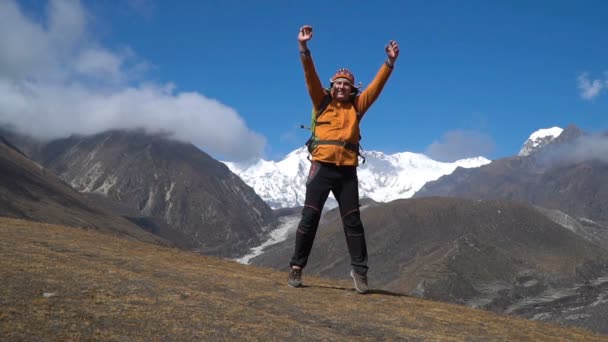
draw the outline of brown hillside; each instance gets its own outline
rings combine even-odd
[[[607,334],[606,316],[608,305],[596,301],[608,295],[608,251],[556,223],[531,206],[521,203],[503,201],[429,197],[425,198],[404,199],[369,207],[363,206],[361,214],[365,226],[369,257],[369,283],[376,288],[418,297],[466,305],[502,313],[519,314],[524,310],[527,318],[537,317],[564,325],[583,327]],[[339,279],[347,278],[350,267],[350,260],[338,211],[333,210],[326,213],[318,231],[311,255],[304,273],[304,283],[309,275]],[[252,259],[253,264],[282,270],[287,266],[294,248],[295,226],[286,240],[266,248],[263,254]],[[563,304],[566,292],[571,300],[566,308]],[[534,303],[547,303],[542,308]],[[581,286],[581,284],[598,284],[593,286]]]
[[[144,241],[155,241],[161,243],[169,243],[149,233],[122,217],[96,206],[81,194],[62,181],[49,171],[26,156],[6,140],[0,136],[0,216],[89,228],[108,230]]]
[[[370,279],[385,290],[414,294],[423,283],[427,289],[425,296],[435,299],[454,301],[466,300],[475,296],[477,292],[473,288],[476,283],[497,281],[512,283],[524,274],[545,278],[570,279],[584,277],[581,270],[585,264],[594,261],[608,261],[608,251],[582,238],[552,221],[532,207],[522,203],[486,200],[482,201],[452,198],[430,198],[404,199],[368,208],[363,208],[361,215],[365,225],[370,259]],[[319,229],[306,270],[308,274],[339,278],[347,274],[350,268],[350,259],[347,251],[341,222],[336,212],[329,212]],[[287,240],[270,247],[260,256],[252,260],[254,264],[278,268],[286,267],[293,251],[294,239],[293,233]]]
[[[187,340],[428,340],[455,341],[467,340],[538,341],[599,341],[608,338],[581,330],[564,328],[450,304],[418,299],[377,290],[363,296],[351,290],[351,284],[308,277],[306,288],[292,289],[286,286],[286,273],[248,266],[157,245],[122,239],[112,235],[67,227],[4,218],[0,219],[0,338],[5,341],[28,340],[112,340],[116,341]]]

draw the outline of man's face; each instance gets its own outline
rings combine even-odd
[[[332,90],[333,96],[337,101],[345,102],[350,100],[350,95],[352,91],[352,85],[349,80],[345,79],[339,79],[334,80]]]

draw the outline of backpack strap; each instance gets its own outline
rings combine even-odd
[[[311,118],[311,123],[310,128],[311,134],[310,138],[306,141],[305,146],[307,146],[309,153],[308,159],[311,160],[310,156],[312,152],[316,146],[313,146],[313,144],[316,140],[315,131],[317,119],[318,119],[328,106],[331,103],[332,99],[331,95],[328,89],[325,89],[325,94],[318,109],[315,111],[313,107]]]
[[[324,97],[319,107],[315,113],[313,109],[313,116],[311,124],[311,130],[314,135],[314,130],[316,126],[316,122],[317,120],[325,110],[331,102],[332,101],[332,97],[329,91],[327,90],[326,89]]]

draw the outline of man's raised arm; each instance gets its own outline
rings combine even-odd
[[[385,47],[387,58],[376,75],[374,79],[370,84],[358,97],[356,106],[362,117],[366,111],[367,111],[379,96],[383,88],[392,72],[395,63],[399,54],[399,47],[396,41],[391,40]]]
[[[318,109],[322,102],[325,95],[323,87],[317,73],[309,50],[306,43],[312,38],[313,31],[311,26],[306,25],[301,27],[298,36],[299,48],[301,60],[303,67],[307,88],[313,104],[315,111]]]

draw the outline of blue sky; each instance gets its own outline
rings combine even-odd
[[[251,155],[276,160],[302,145],[309,134],[297,126],[309,122],[311,105],[306,91],[297,46],[297,31],[302,24],[311,24],[315,33],[309,45],[321,79],[325,82],[339,67],[349,67],[364,86],[370,82],[385,58],[384,45],[391,39],[399,41],[401,54],[387,86],[362,123],[363,148],[391,153],[407,151],[427,154],[440,160],[481,155],[494,159],[516,154],[527,137],[536,129],[573,124],[590,131],[608,130],[608,2],[604,1],[293,1],[154,1],[150,0],[114,1],[40,1],[6,1],[0,15],[0,78],[0,120],[24,130],[51,137],[77,132],[92,133],[102,129],[138,126],[175,131],[177,137],[190,141],[220,160],[240,160]],[[16,41],[31,43],[31,49],[15,48]]]

